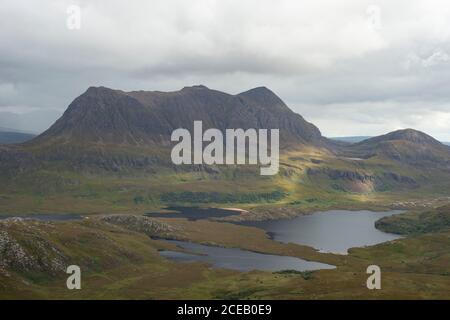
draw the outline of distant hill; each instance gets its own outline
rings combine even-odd
[[[13,130],[2,130],[5,131],[17,132],[32,133],[40,133],[45,130],[61,116],[62,112],[56,109],[43,109],[37,108],[27,112],[22,113],[18,113],[6,111],[0,111],[0,127],[9,128]]]
[[[339,141],[343,142],[354,143],[360,142],[367,139],[371,138],[371,136],[350,136],[346,137],[330,137],[331,140]]]
[[[330,137],[328,138],[334,141],[337,141],[351,143],[357,143],[371,138],[374,136],[347,136],[343,137]],[[441,142],[442,144],[450,146],[450,142]]]
[[[10,144],[26,142],[26,141],[30,140],[36,136],[35,134],[28,133],[16,131],[13,130],[8,128],[4,128],[0,127],[0,144]]]
[[[406,164],[420,165],[420,166],[431,163],[444,165],[450,167],[450,148],[425,133],[411,129],[405,129],[392,132],[387,134],[367,139],[350,145],[346,150],[347,154],[352,156],[366,159],[376,156],[402,162]]]
[[[0,132],[13,132],[22,133],[26,134],[37,135],[35,131],[25,130],[18,129],[14,127],[6,127],[0,126]]]

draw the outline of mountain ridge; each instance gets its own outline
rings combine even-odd
[[[127,143],[136,145],[158,143],[169,144],[171,132],[178,128],[192,129],[193,121],[198,120],[203,121],[204,128],[217,128],[223,130],[230,128],[269,128],[282,128],[282,140],[296,143],[317,145],[322,147],[327,145],[328,140],[322,136],[319,129],[288,108],[286,104],[270,90],[264,87],[255,88],[236,95],[232,95],[202,86],[193,86],[170,92],[152,91],[132,91],[128,92],[101,87],[90,87],[72,102],[62,116],[49,129],[31,142],[35,144],[55,142],[69,143],[71,139],[84,143],[94,142],[120,144]]]
[[[51,167],[51,162],[68,163],[76,170],[87,168],[120,171],[127,168],[143,169],[155,171],[155,164],[174,169],[169,156],[171,144],[170,135],[174,129],[181,128],[192,130],[194,120],[203,121],[203,129],[216,128],[223,130],[230,128],[280,129],[280,146],[282,153],[293,151],[308,150],[317,154],[327,154],[330,158],[339,157],[351,159],[359,159],[382,158],[402,164],[423,167],[427,164],[438,164],[440,168],[450,168],[450,149],[428,135],[413,129],[396,131],[353,144],[344,143],[323,137],[318,128],[290,109],[276,94],[266,87],[258,87],[234,95],[210,89],[202,85],[196,85],[169,92],[155,91],[131,91],[127,92],[103,87],[90,87],[82,94],[74,99],[62,116],[46,131],[35,138],[20,145],[3,146],[0,150],[0,159],[6,159],[1,167],[21,169],[28,164],[38,165],[44,161]]]

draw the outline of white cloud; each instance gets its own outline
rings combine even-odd
[[[410,70],[415,67],[421,67],[426,68],[433,67],[448,63],[450,62],[450,55],[446,52],[440,49],[433,51],[429,56],[423,57],[419,57],[416,53],[412,53],[407,56],[404,66],[406,70]]]
[[[320,127],[324,135],[331,137],[335,136],[380,135],[395,130],[408,128],[412,128],[426,132],[434,137],[443,141],[450,141],[450,133],[448,129],[450,126],[450,103],[435,103],[431,104],[425,101],[384,101],[382,102],[363,102],[351,104],[301,105],[294,108],[296,110],[302,110],[306,118]]]
[[[66,9],[73,1],[42,1],[38,11],[26,1],[15,0],[2,4],[5,8],[2,20],[9,32],[0,32],[1,39],[8,44],[8,51],[4,53],[13,59],[19,53],[23,59],[38,61],[49,64],[61,63],[60,67],[69,68],[74,65],[107,67],[117,69],[145,68],[159,72],[169,69],[207,71],[218,70],[259,72],[263,73],[297,71],[305,69],[326,67],[343,58],[348,58],[383,48],[386,44],[383,38],[367,26],[366,5],[358,1],[351,1],[345,6],[332,1],[301,2],[289,0],[275,1],[271,0],[221,1],[208,0],[172,1],[84,1],[80,2],[82,30],[67,30],[66,25]],[[22,41],[30,41],[36,47],[28,53],[21,52],[23,48]]]

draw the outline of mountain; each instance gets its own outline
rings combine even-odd
[[[64,114],[48,130],[32,141],[32,145],[64,145],[72,143],[83,145],[90,144],[106,145],[110,144],[119,145],[150,146],[156,144],[168,146],[172,130],[179,128],[192,129],[194,120],[202,120],[204,129],[215,128],[223,130],[227,128],[269,128],[282,128],[280,140],[285,144],[292,143],[325,147],[329,141],[321,136],[318,128],[304,120],[301,116],[291,111],[279,97],[265,87],[256,88],[237,95],[231,95],[202,86],[191,86],[175,92],[141,91],[126,92],[102,87],[92,87],[72,102]]]
[[[192,129],[195,120],[202,120],[204,129],[217,128],[223,131],[228,128],[280,129],[280,145],[282,149],[298,149],[307,148],[321,150],[331,155],[335,153],[348,157],[365,159],[377,156],[410,164],[421,164],[424,160],[447,165],[449,157],[449,148],[428,135],[411,129],[395,131],[382,136],[370,138],[350,145],[323,137],[318,128],[290,109],[279,97],[266,87],[259,87],[234,95],[210,89],[202,85],[196,85],[172,92],[150,91],[134,91],[128,92],[102,87],[90,87],[70,104],[65,112],[49,129],[20,147],[16,146],[0,150],[0,156],[15,159],[17,163],[38,163],[43,160],[65,162],[76,168],[84,167],[103,168],[116,171],[126,167],[143,168],[157,165],[172,166],[167,156],[171,145],[170,136],[173,130],[180,128]]]
[[[0,145],[0,176],[18,185],[17,190],[32,188],[34,194],[47,193],[51,190],[63,190],[67,185],[78,202],[80,194],[90,194],[92,187],[91,182],[80,183],[81,178],[125,178],[133,179],[125,186],[118,184],[113,192],[108,184],[93,183],[102,190],[93,194],[111,194],[112,198],[130,193],[124,201],[144,201],[143,190],[154,189],[151,197],[162,194],[159,180],[156,185],[142,185],[134,178],[139,177],[163,178],[166,192],[172,191],[183,184],[172,185],[179,179],[193,179],[196,192],[201,182],[197,182],[195,173],[201,173],[206,181],[211,178],[215,181],[216,189],[228,190],[230,181],[241,184],[243,192],[249,188],[275,193],[289,188],[301,196],[302,190],[315,195],[320,190],[326,190],[332,195],[336,192],[356,192],[360,193],[393,190],[412,190],[427,184],[427,179],[432,171],[434,179],[446,180],[450,172],[450,148],[424,133],[410,129],[397,131],[351,144],[328,139],[322,136],[318,128],[293,111],[275,94],[264,86],[233,95],[198,85],[171,92],[151,91],[134,91],[128,92],[101,87],[91,87],[73,101],[61,117],[46,132],[20,145]],[[255,168],[198,165],[196,166],[175,166],[170,159],[171,143],[170,138],[172,131],[178,128],[192,129],[195,120],[203,121],[203,129],[216,128],[223,130],[230,128],[280,129],[280,173],[276,178],[280,178],[276,183],[268,184],[251,170]],[[202,191],[211,192],[211,187],[206,185]],[[187,191],[191,191],[192,185],[187,185]],[[187,176],[172,177],[179,173]],[[258,200],[259,194],[252,197]]]
[[[367,139],[349,146],[345,151],[348,156],[357,157],[365,159],[375,157],[379,157],[393,160],[409,164],[422,166],[430,162],[432,163],[450,166],[450,148],[425,133],[411,129],[399,130],[383,135]]]
[[[261,205],[278,204],[304,208],[321,208],[342,203],[351,205],[369,199],[386,202],[386,197],[397,200],[427,194],[435,196],[448,193],[450,173],[450,148],[423,133],[411,129],[398,131],[352,144],[331,140],[322,136],[319,129],[289,109],[279,97],[263,86],[234,95],[210,89],[204,86],[193,86],[171,92],[149,91],[134,91],[128,92],[101,87],[91,87],[73,101],[64,113],[48,130],[31,140],[20,144],[0,145],[0,212],[47,212],[104,213],[143,212],[168,205],[205,204],[234,206],[240,204],[257,207]],[[194,120],[203,120],[203,129],[251,128],[280,129],[280,158],[278,175],[261,177],[258,166],[183,165],[178,167],[172,163],[170,153],[174,143],[170,141],[172,130],[179,128],[192,129]],[[270,207],[262,214],[271,216]]]
[[[280,129],[280,146],[281,150],[296,149],[316,149],[320,152],[331,153],[336,147],[332,141],[322,136],[318,128],[288,108],[282,100],[270,90],[264,87],[259,87],[234,95],[210,89],[202,85],[198,85],[171,92],[151,91],[134,91],[128,92],[102,87],[91,87],[73,101],[59,119],[47,130],[35,138],[19,146],[4,146],[0,148],[1,171],[10,176],[16,171],[32,170],[44,167],[51,170],[55,167],[65,168],[72,171],[98,173],[98,171],[117,172],[136,170],[143,172],[159,172],[161,167],[177,170],[191,170],[191,167],[176,167],[170,160],[170,149],[174,144],[170,139],[171,133],[178,128],[186,128],[192,131],[194,120],[203,121],[203,130],[210,128],[217,128],[223,131],[228,128]],[[209,166],[203,166],[203,170],[210,170]]]

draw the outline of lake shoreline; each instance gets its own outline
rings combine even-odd
[[[279,219],[259,221],[247,221],[235,222],[239,225],[254,227],[264,230],[268,238],[274,241],[309,246],[322,253],[329,253],[347,255],[350,248],[357,247],[361,247],[373,245],[397,239],[402,238],[400,235],[383,231],[376,228],[376,222],[385,217],[405,213],[401,210],[382,211],[360,210],[356,211],[344,210],[328,210],[326,211],[319,211],[306,215],[302,215],[288,219]],[[328,243],[322,239],[329,237]]]
[[[214,268],[218,268],[234,270],[242,272],[247,272],[256,270],[272,272],[278,272],[288,270],[294,270],[300,272],[332,269],[336,269],[337,266],[315,261],[307,260],[297,257],[260,252],[253,251],[240,248],[233,248],[201,244],[188,241],[172,240],[163,240],[166,242],[174,244],[180,249],[179,251],[169,250],[163,250],[159,251],[160,255],[167,259],[175,262],[186,263],[196,262],[209,264]]]

